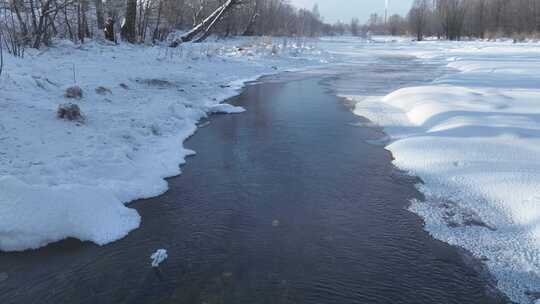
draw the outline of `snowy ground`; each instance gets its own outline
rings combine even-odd
[[[455,43],[446,42],[402,43],[393,51],[415,55],[426,61],[444,61],[457,71],[441,78],[426,86],[401,89],[386,96],[347,96],[357,102],[355,114],[366,117],[382,126],[390,137],[387,148],[392,152],[398,167],[420,177],[425,182],[417,187],[426,195],[426,202],[414,201],[410,209],[425,218],[426,228],[433,236],[446,242],[464,247],[486,263],[498,281],[499,287],[515,301],[521,303],[534,303],[540,299],[540,72],[540,44],[514,44],[507,42],[469,42]]]
[[[141,220],[137,212],[123,205],[136,199],[159,195],[168,189],[164,178],[180,174],[179,166],[192,151],[183,148],[181,143],[195,132],[197,122],[212,112],[236,113],[244,110],[219,103],[235,94],[245,81],[255,79],[261,75],[319,64],[328,56],[317,48],[314,41],[308,42],[294,39],[282,40],[261,38],[229,40],[225,42],[187,45],[176,48],[120,45],[116,46],[93,43],[78,46],[59,41],[57,46],[43,51],[28,51],[24,60],[8,56],[0,82],[0,250],[15,251],[39,247],[69,237],[105,244],[123,237],[130,231],[138,227]],[[69,100],[79,105],[85,118],[82,123],[56,119],[58,105],[69,101],[64,97],[65,88],[78,84],[84,91],[82,100]]]
[[[6,69],[0,80],[0,250],[21,250],[38,247],[69,237],[105,244],[123,237],[140,224],[139,214],[123,204],[136,199],[158,195],[168,189],[164,178],[180,174],[179,166],[192,151],[183,148],[182,142],[195,132],[197,122],[211,112],[238,112],[243,110],[219,103],[237,92],[244,82],[265,74],[316,65],[332,60],[354,64],[381,55],[414,55],[427,62],[442,62],[457,70],[427,86],[401,89],[386,96],[346,96],[358,103],[354,112],[384,127],[390,138],[387,148],[394,154],[396,166],[422,178],[425,183],[418,186],[428,200],[413,203],[410,209],[425,218],[427,230],[436,238],[464,247],[486,262],[502,289],[517,303],[531,303],[540,298],[540,76],[540,45],[503,42],[435,42],[413,43],[405,39],[384,38],[370,43],[353,39],[324,40],[316,47],[313,42],[299,46],[296,40],[239,40],[182,47],[173,50],[165,47],[113,46],[90,43],[81,47],[65,44],[40,52],[29,52],[24,60],[7,57]],[[58,120],[55,115],[58,105],[67,101],[63,96],[65,89],[74,84],[81,86],[85,97],[76,101],[85,116],[83,123]]]

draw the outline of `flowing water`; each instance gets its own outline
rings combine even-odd
[[[242,94],[229,101],[248,109],[245,114],[212,116],[209,126],[202,128],[185,145],[198,152],[183,168],[183,174],[169,180],[171,190],[159,197],[131,204],[142,214],[142,226],[124,239],[104,247],[68,240],[31,252],[0,254],[0,303],[207,303],[255,304],[304,303],[339,304],[362,303],[468,303],[505,303],[493,288],[493,284],[478,263],[456,248],[435,240],[424,231],[421,219],[406,210],[411,198],[422,198],[413,185],[419,181],[392,167],[390,153],[380,146],[367,144],[382,135],[380,130],[366,126],[366,121],[352,114],[349,105],[335,96],[336,92],[347,94],[381,95],[400,87],[429,81],[442,71],[435,66],[421,64],[410,58],[385,56],[351,66],[337,66],[331,72],[319,70],[270,77],[249,85]],[[167,248],[170,258],[158,269],[151,269],[149,255],[158,248]]]

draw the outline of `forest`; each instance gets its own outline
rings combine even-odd
[[[540,0],[415,0],[407,16],[374,14],[363,24],[356,17],[349,22],[339,21],[333,24],[327,24],[316,6],[311,9],[298,9],[286,0],[76,0],[0,0],[0,45],[16,56],[23,56],[25,47],[35,48],[50,45],[53,38],[69,39],[77,43],[84,43],[86,39],[103,38],[115,42],[121,40],[132,43],[157,43],[171,38],[176,31],[195,29],[194,34],[202,35],[196,41],[203,41],[212,33],[221,37],[236,36],[327,36],[351,34],[355,36],[365,36],[369,34],[412,35],[421,40],[428,36],[453,40],[468,38],[482,38],[511,37],[519,40],[537,35],[540,30]]]
[[[491,39],[501,37],[510,37],[516,40],[522,40],[527,37],[537,37],[540,32],[540,0],[419,0],[415,0],[408,16],[411,33],[415,35],[418,40],[422,40],[426,36],[434,36],[451,40],[459,40],[465,37],[470,38]]]
[[[25,47],[39,48],[44,45],[50,45],[53,38],[69,39],[81,44],[87,39],[99,37],[115,42],[121,40],[132,43],[153,43],[166,40],[174,30],[187,30],[198,26],[208,34],[212,33],[223,37],[242,35],[246,36],[263,35],[296,36],[315,36],[321,34],[324,24],[316,6],[313,10],[297,9],[284,0],[236,0],[232,1],[214,0],[105,0],[1,0],[0,5],[0,30],[5,46],[11,54],[21,56]]]

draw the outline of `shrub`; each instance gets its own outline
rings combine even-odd
[[[57,112],[57,116],[59,119],[63,119],[71,121],[77,121],[81,122],[85,120],[78,105],[71,103],[67,103],[59,105]]]
[[[67,98],[74,99],[81,99],[83,95],[83,91],[82,90],[79,86],[75,85],[66,89],[64,96]]]

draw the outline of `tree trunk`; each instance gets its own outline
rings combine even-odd
[[[258,17],[259,19],[259,15],[260,14],[257,13],[253,14],[243,34],[241,35],[246,36],[254,36],[255,34],[255,27]]]
[[[37,17],[35,13],[34,0],[31,0],[29,1],[31,13],[32,26],[34,34],[36,34],[38,25],[37,24]],[[24,5],[24,2],[23,3]]]
[[[64,14],[64,19],[66,26],[68,30],[69,36],[71,40],[74,40],[74,36],[73,33],[68,17],[67,10],[67,6],[65,6],[63,10]]]
[[[11,8],[14,10],[17,17],[17,19],[21,27],[22,33],[23,36],[25,41],[28,39],[28,28],[24,19],[21,15],[19,5],[19,0],[12,0],[11,4]]]
[[[35,32],[35,39],[33,44],[33,48],[37,49],[40,47],[42,40],[44,32],[47,30],[46,25],[46,18],[48,17],[50,4],[50,0],[46,0],[41,8],[41,14],[39,18],[39,23],[40,24],[36,25]]]
[[[146,38],[146,32],[148,27],[149,19],[150,11],[151,13],[150,1],[147,1],[141,14],[140,23],[140,28],[139,32],[140,40],[141,42],[145,42]]]
[[[127,0],[126,13],[124,22],[122,25],[121,31],[122,39],[130,43],[136,43],[136,30],[137,4],[137,0]]]
[[[83,24],[81,14],[81,0],[79,0],[77,6],[77,36],[78,38],[81,43],[84,43],[84,39]]]
[[[104,31],[105,39],[110,40],[108,41],[115,42],[116,44],[116,39],[114,29],[114,21],[112,18],[108,18],[106,22],[104,27]]]
[[[87,14],[89,5],[88,4],[88,0],[81,0],[81,18],[83,28],[81,29],[83,30],[82,33],[84,38],[91,37],[90,29],[89,28]]]
[[[158,38],[159,32],[159,26],[160,28],[162,10],[163,2],[160,0],[159,2],[158,11],[158,15],[157,17],[155,29],[154,29],[152,37],[152,42],[155,43],[155,42]]]
[[[99,31],[105,30],[104,29],[105,23],[103,9],[103,1],[101,0],[94,0],[96,11],[96,15],[97,27]]]

